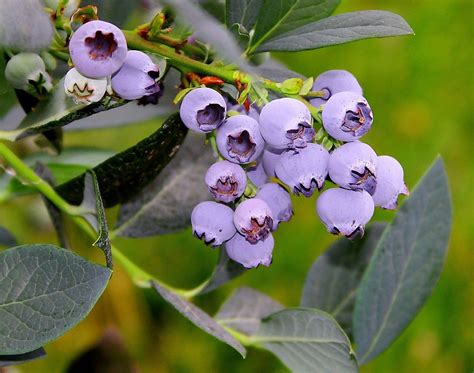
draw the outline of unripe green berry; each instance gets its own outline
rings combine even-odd
[[[44,90],[48,91],[52,88],[51,77],[47,74],[45,64],[39,55],[34,53],[24,52],[13,56],[8,62],[5,69],[5,76],[7,80],[14,88],[23,90],[32,94],[42,93]]]

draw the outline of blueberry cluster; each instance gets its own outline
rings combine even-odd
[[[160,85],[156,80],[160,74],[158,68],[148,54],[134,50],[128,50],[126,40],[122,31],[114,25],[105,21],[94,20],[86,23],[77,29],[73,34],[69,43],[70,57],[75,67],[66,74],[64,82],[66,93],[78,103],[99,102],[110,88],[118,96],[127,100],[134,100],[147,96],[160,94]]]
[[[270,264],[274,242],[272,235],[280,223],[289,221],[293,214],[290,194],[281,184],[286,185],[293,194],[309,197],[317,190],[321,191],[327,180],[337,185],[321,193],[316,204],[317,213],[329,232],[352,239],[364,235],[364,228],[373,215],[375,205],[387,209],[396,209],[398,194],[408,194],[403,175],[403,170],[398,161],[389,156],[378,156],[370,146],[358,140],[371,129],[373,118],[372,111],[355,77],[345,70],[330,70],[317,77],[312,90],[321,92],[320,97],[311,100],[311,104],[322,110],[322,122],[325,132],[340,145],[329,150],[314,141],[316,136],[310,111],[302,101],[292,98],[275,99],[261,108],[237,106],[231,106],[219,92],[209,88],[196,88],[185,95],[180,108],[181,119],[189,129],[214,136],[222,160],[210,166],[205,176],[205,182],[215,201],[202,202],[194,208],[191,218],[193,234],[212,247],[224,245],[229,257],[248,268]]]

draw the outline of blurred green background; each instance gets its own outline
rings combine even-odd
[[[358,78],[373,109],[375,118],[374,127],[366,139],[379,154],[389,154],[399,159],[405,169],[406,180],[411,189],[438,153],[443,154],[449,174],[454,206],[454,224],[446,265],[439,282],[427,304],[399,339],[377,359],[362,368],[362,372],[472,372],[474,368],[474,334],[473,330],[474,290],[472,242],[474,242],[473,141],[473,3],[468,0],[395,1],[354,1],[344,0],[337,12],[371,9],[391,10],[402,15],[415,30],[417,36],[363,41],[320,50],[291,54],[278,54],[274,56],[292,69],[307,76],[316,75],[328,69],[347,69]],[[18,367],[21,372],[63,372],[72,359],[95,344],[110,326],[117,328],[135,365],[143,372],[286,372],[286,368],[269,352],[251,349],[244,361],[235,351],[199,330],[153,293],[135,288],[121,269],[117,268],[108,289],[87,319],[57,341],[47,346],[48,358]],[[295,216],[291,223],[282,225],[275,235],[276,243],[273,266],[250,271],[242,277],[214,292],[196,299],[197,304],[212,314],[235,287],[242,285],[255,287],[288,306],[298,305],[305,276],[311,264],[334,238],[327,234],[315,214],[313,199],[295,199]],[[139,240],[119,239],[116,244],[145,269],[176,286],[191,287],[201,282],[212,270],[217,255],[198,241],[187,230],[182,233]],[[23,197],[3,205],[0,210],[1,223],[9,228],[24,242],[56,242],[40,200],[36,197]],[[154,131],[159,123],[148,122],[117,129],[67,133],[66,145],[95,145],[120,151]],[[76,245],[85,255],[91,255],[88,240],[76,234]],[[394,214],[379,212],[377,218],[389,221]]]

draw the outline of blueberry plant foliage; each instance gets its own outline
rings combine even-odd
[[[387,349],[413,319],[428,298],[442,270],[451,226],[451,201],[443,160],[438,157],[398,209],[398,195],[409,194],[401,164],[390,156],[377,154],[362,138],[370,130],[381,130],[357,79],[345,70],[315,71],[316,78],[302,76],[273,61],[267,52],[308,50],[370,38],[406,35],[414,33],[401,16],[385,11],[374,10],[332,15],[340,0],[235,0],[196,2],[184,0],[139,3],[132,1],[5,0],[0,5],[0,158],[4,172],[0,177],[0,202],[11,201],[21,195],[39,193],[47,205],[62,248],[46,243],[24,245],[1,224],[0,232],[0,367],[45,356],[44,346],[85,318],[106,288],[115,268],[126,271],[138,287],[150,288],[201,329],[237,350],[244,358],[249,347],[268,349],[293,371],[352,372]],[[248,287],[238,288],[213,318],[191,302],[195,296],[212,291],[248,271],[271,265],[274,250],[278,253],[278,225],[290,221],[293,214],[291,195],[307,197],[318,193],[316,212],[328,233],[342,236],[314,262],[307,277],[300,306],[291,309]],[[113,243],[116,236],[138,238],[178,231],[190,226],[195,237],[220,250],[218,263],[207,281],[192,289],[181,289],[170,286],[138,266]],[[128,124],[145,116],[160,116],[170,114],[153,134],[118,154],[91,148],[62,148],[63,130]],[[95,263],[76,254],[63,222],[70,219],[105,256],[105,265]],[[368,225],[376,207],[394,211],[393,222]],[[35,148],[21,158],[14,153],[15,143],[27,138],[36,140]],[[132,29],[121,28],[131,11],[138,9],[145,22]],[[109,232],[105,209],[119,205],[117,225]],[[80,126],[90,116],[89,125]]]

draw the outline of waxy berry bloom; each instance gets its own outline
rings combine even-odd
[[[259,159],[256,165],[247,167],[246,169],[247,175],[251,182],[257,186],[260,186],[264,184],[268,181],[268,176],[265,171],[263,165],[263,163],[261,159]]]
[[[377,163],[377,156],[374,150],[368,144],[357,141],[344,144],[332,152],[329,159],[329,176],[333,182],[346,189],[359,190],[366,190],[369,194],[373,195],[376,189],[377,183],[376,173]]]
[[[251,243],[240,234],[236,234],[232,239],[226,242],[225,247],[227,253],[230,258],[248,268],[254,268],[260,265],[269,266],[272,261],[272,253],[274,245],[274,239],[272,234],[268,234],[264,240],[260,240],[254,243]]]
[[[210,201],[205,201],[196,205],[191,214],[191,221],[193,233],[198,238],[203,240],[206,244],[216,247],[232,238],[236,234],[236,229],[233,223],[233,212],[231,208],[225,205]]]
[[[277,150],[267,147],[266,147],[263,153],[262,158],[263,167],[267,175],[274,177],[275,175],[275,167],[280,157],[281,153],[283,153],[283,150]]]
[[[281,181],[289,186],[293,193],[297,195],[302,194],[306,197],[310,197],[316,189],[320,190],[323,188],[328,171],[329,152],[320,145],[311,143],[307,147],[296,151],[290,150],[282,153],[275,167],[275,174]]]
[[[312,118],[310,113],[306,106],[301,102],[295,99],[289,98],[283,98],[272,101],[264,106],[260,114],[259,122],[262,135],[268,145],[276,149],[284,149],[303,148],[314,139],[315,132],[312,126]]]
[[[264,240],[273,228],[273,215],[271,210],[267,203],[260,199],[256,198],[252,198],[241,202],[236,208],[234,214],[234,224],[238,232],[244,236],[248,242],[255,243],[260,240]]]
[[[180,111],[180,117],[184,124],[190,129],[197,132],[211,132],[219,127],[224,120],[226,115],[226,103],[221,94],[214,90],[209,88],[198,88],[190,91],[184,98],[181,104]]]
[[[351,239],[364,235],[365,225],[371,220],[374,210],[374,203],[371,196],[365,191],[355,191],[338,188],[333,188],[325,191],[320,195],[316,203],[317,213],[329,232],[337,235],[341,234]]]
[[[270,208],[272,212],[273,218],[273,230],[276,230],[280,222],[288,222],[293,215],[293,211],[290,194],[280,185],[276,183],[266,183],[260,187],[255,197],[266,202]]]
[[[372,111],[366,99],[357,93],[351,92],[341,92],[332,96],[325,105],[322,114],[323,125],[327,132],[335,139],[348,142],[357,140],[369,131],[371,127],[373,119]]]
[[[389,156],[379,156],[377,160],[377,187],[372,197],[376,206],[391,210],[396,209],[397,205],[397,201],[399,194],[409,195],[408,189],[404,181],[404,175],[403,168],[397,160]]]
[[[139,99],[144,96],[148,96],[158,93],[160,90],[159,84],[154,80],[159,76],[159,72],[158,68],[147,54],[139,51],[128,51],[127,56],[123,65],[118,72],[113,75],[111,81],[113,91],[119,96],[124,99],[131,100]]]
[[[95,20],[86,23],[80,27],[74,32],[69,44],[69,50],[72,61],[79,72],[83,75],[90,78],[103,78],[111,75],[120,69],[125,61],[127,54],[127,45],[125,37],[121,30],[113,24],[103,21]]]
[[[75,67],[69,70],[64,79],[64,87],[67,95],[73,98],[74,102],[78,104],[87,104],[100,101],[104,96],[107,90],[108,83],[106,78],[96,79],[88,78],[79,73]]]
[[[205,182],[210,192],[217,201],[228,203],[233,202],[243,194],[245,190],[247,182],[247,177],[242,167],[234,163],[225,160],[214,163],[208,170],[205,176]]]
[[[315,80],[312,89],[314,91],[320,91],[324,92],[324,97],[311,99],[310,102],[313,106],[318,107],[326,103],[333,94],[346,91],[353,92],[359,95],[363,94],[362,89],[357,80],[350,72],[343,70],[329,70],[319,75]]]
[[[237,115],[229,118],[219,127],[216,134],[217,146],[222,156],[232,162],[244,164],[252,162],[259,158],[263,151],[265,143],[259,131],[259,123],[250,117],[245,115]]]

